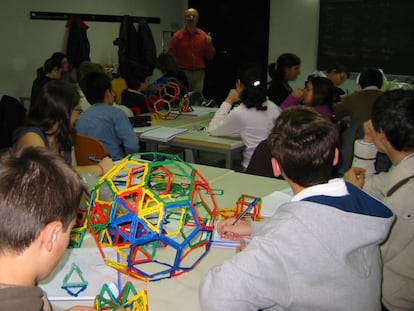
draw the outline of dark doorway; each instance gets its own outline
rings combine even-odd
[[[269,30],[270,0],[247,1],[245,0],[238,1],[226,0],[189,0],[189,6],[197,9],[200,13],[200,17],[198,26],[206,32],[211,34],[216,51],[216,55],[214,59],[207,62],[205,83],[203,92],[205,97],[209,99],[213,99],[219,104],[224,100],[229,90],[235,86],[235,82],[237,69],[240,65],[248,63],[257,63],[262,65],[267,69],[268,55]]]

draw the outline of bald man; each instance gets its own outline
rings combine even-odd
[[[196,26],[199,19],[199,13],[195,8],[190,8],[184,11],[184,27],[176,32],[170,41],[169,52],[175,55],[179,67],[186,74],[189,84],[190,91],[198,91],[202,93],[204,85],[204,79],[205,59],[211,60],[215,54],[215,49],[213,45],[211,36]]]

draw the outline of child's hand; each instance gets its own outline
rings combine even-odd
[[[291,95],[297,99],[300,100],[302,100],[304,95],[304,89],[300,88],[298,88],[293,90]]]
[[[365,182],[365,169],[356,167],[352,167],[344,174],[344,178],[347,182],[351,183],[356,186],[362,189]]]
[[[111,169],[113,167],[114,163],[112,159],[110,157],[106,156],[99,162],[99,165],[104,169],[104,173],[105,173]]]
[[[239,101],[240,101],[240,90],[236,89],[231,89],[228,94],[226,99],[225,100],[226,103],[233,104]]]
[[[372,124],[371,120],[369,120],[363,123],[364,132],[364,136],[363,140],[366,142],[371,143],[373,143],[373,132],[375,131]]]
[[[233,240],[241,241],[245,238],[249,238],[251,233],[251,225],[250,221],[244,220],[239,220],[234,226],[233,224],[235,220],[235,218],[229,218],[218,223],[217,230],[220,236],[226,239]]]

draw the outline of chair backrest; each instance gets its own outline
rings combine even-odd
[[[96,164],[98,160],[100,160],[106,156],[107,154],[105,147],[100,141],[96,139],[91,137],[77,134],[75,141],[75,152],[76,160],[78,165],[91,165]]]
[[[111,81],[112,91],[114,92],[115,96],[116,103],[120,105],[122,104],[122,95],[121,95],[123,90],[127,89],[126,81],[123,78],[119,77],[121,78],[116,78],[112,80]]]

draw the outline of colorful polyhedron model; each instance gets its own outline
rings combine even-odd
[[[187,90],[184,85],[174,78],[167,78],[160,82],[151,86],[149,93],[146,98],[147,104],[151,109],[150,110],[154,112],[155,117],[163,119],[170,119],[175,118],[182,112],[186,112],[189,108],[189,98],[187,94]]]
[[[261,214],[261,210],[262,200],[253,196],[242,194],[238,199],[235,207],[227,208],[223,208],[218,210],[219,216],[225,219],[233,217],[237,218],[249,205],[253,200],[258,199],[258,203],[253,206],[252,210],[246,213],[245,217],[249,217],[253,221],[258,221],[262,220]]]
[[[126,311],[148,311],[148,302],[147,293],[144,289],[138,293],[130,282],[127,282],[119,295],[116,297],[113,293],[108,285],[104,284],[102,288],[100,293],[95,298],[94,304],[94,308],[98,311],[102,311],[107,310],[115,311],[122,306]]]
[[[207,253],[210,247],[212,234],[217,214],[217,205],[209,184],[198,171],[175,155],[158,153],[142,153],[127,156],[102,177],[92,191],[88,216],[88,223],[91,234],[95,239],[106,264],[125,274],[147,281],[154,281],[179,275],[194,268]],[[117,260],[106,251],[108,247],[116,250]]]
[[[69,248],[80,248],[87,230],[87,217],[89,202],[89,198],[90,200],[89,194],[85,192],[82,197],[80,205],[78,210],[75,224],[71,231],[70,236]]]

